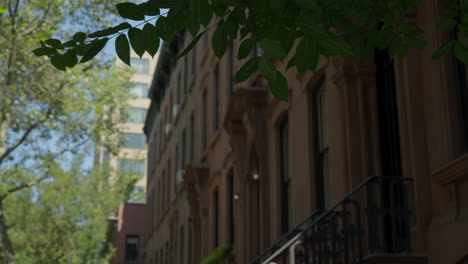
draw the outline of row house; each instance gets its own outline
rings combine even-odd
[[[145,127],[149,143],[148,172],[150,232],[145,245],[146,263],[183,264],[198,264],[219,246],[232,245],[235,258],[227,261],[240,264],[295,263],[468,263],[468,92],[466,67],[450,54],[439,60],[431,60],[431,52],[451,37],[438,29],[436,22],[442,12],[433,1],[424,1],[412,15],[414,23],[422,27],[429,45],[421,51],[411,50],[407,57],[391,59],[384,50],[376,50],[372,60],[366,62],[344,57],[321,58],[317,71],[300,76],[294,68],[286,72],[290,92],[289,102],[280,102],[270,94],[265,81],[256,74],[239,85],[232,85],[232,75],[244,61],[235,60],[238,41],[231,42],[223,59],[218,60],[212,52],[208,38],[202,39],[191,54],[176,63],[175,56],[191,39],[184,31],[162,52],[151,90],[152,101]],[[255,48],[250,56],[258,56],[261,51]],[[285,66],[277,64],[279,70]]]

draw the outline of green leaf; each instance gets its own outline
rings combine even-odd
[[[296,65],[298,71],[302,76],[307,69],[314,71],[318,64],[319,55],[317,50],[317,46],[314,39],[308,36],[304,36],[306,37],[302,38],[296,50],[295,56],[291,60],[288,64],[287,68],[292,67],[290,66]]]
[[[416,37],[412,38],[411,37],[407,39],[407,43],[408,47],[413,48],[420,49],[424,48],[427,44],[428,43],[424,40],[420,39]]]
[[[63,48],[61,41],[57,39],[49,39],[45,41],[46,44],[54,48],[60,49]]]
[[[262,56],[259,62],[259,67],[262,74],[267,80],[271,81],[275,81],[277,71],[270,62],[268,58],[264,56]]]
[[[64,71],[66,70],[66,61],[64,57],[64,55],[58,54],[51,56],[51,64],[56,68],[59,70]]]
[[[103,38],[96,41],[96,42],[92,44],[83,56],[80,61],[80,63],[83,63],[88,61],[94,58],[105,46],[109,38]]]
[[[158,32],[155,27],[151,24],[148,23],[143,27],[142,32],[144,40],[145,48],[145,49],[153,58],[155,54],[156,54],[160,44],[160,40]]]
[[[457,41],[454,45],[454,51],[457,58],[463,62],[464,64],[468,64],[468,50],[460,44]]]
[[[195,0],[192,2],[197,2],[197,5],[199,9],[199,20],[202,25],[206,26],[210,23],[213,16],[212,10],[208,0]]]
[[[263,51],[267,57],[280,60],[284,59],[287,55],[286,51],[283,49],[280,42],[275,40],[267,39],[263,39],[260,43],[261,46]]]
[[[92,42],[88,44],[84,44],[84,43],[79,45],[74,48],[74,52],[75,51],[77,55],[82,56],[84,56],[93,45],[98,40],[95,40],[95,42]]]
[[[63,42],[63,47],[74,47],[78,44],[73,40],[69,40],[71,41],[68,41],[64,43]]]
[[[286,6],[288,2],[288,0],[271,0],[273,1],[269,1],[271,9],[277,14],[281,14]]]
[[[160,37],[165,41],[167,42],[171,42],[173,38],[174,34],[173,30],[171,29],[171,25],[166,17],[160,16],[162,17],[159,17],[156,23],[156,28]]]
[[[86,34],[82,32],[79,32],[73,35],[73,40],[80,43],[83,43],[87,37],[87,35]]]
[[[145,11],[141,9],[138,5],[137,5],[133,3],[128,2],[124,3],[120,3],[116,5],[117,10],[119,14],[121,17],[137,21],[144,20],[145,16]]]
[[[7,12],[8,10],[5,8],[0,8],[0,14],[3,14]]]
[[[234,83],[236,84],[242,82],[246,80],[256,71],[258,63],[259,63],[260,59],[260,57],[255,57],[243,64],[243,65],[236,74],[234,79]]]
[[[131,28],[128,33],[129,39],[132,47],[136,54],[141,58],[145,51],[145,47],[144,38],[140,29],[136,28]]]
[[[177,56],[177,59],[179,59],[184,56],[189,52],[190,52],[200,39],[205,33],[205,31],[204,31],[200,33],[195,37],[194,37],[187,47]]]
[[[49,56],[54,55],[58,53],[56,49],[48,47],[42,47],[40,48],[34,49],[33,52],[36,56],[45,56],[45,55]]]
[[[118,29],[114,27],[111,27],[106,29],[97,31],[92,33],[88,35],[88,37],[93,38],[107,36],[114,34],[118,32]]]
[[[454,44],[455,44],[455,40],[451,40],[449,41],[437,49],[432,55],[432,59],[438,59],[444,55],[453,48]]]
[[[224,0],[212,0],[211,3],[212,3],[212,7],[213,11],[217,16],[221,17],[225,15],[228,7]]]
[[[439,26],[442,30],[447,32],[452,30],[456,25],[457,23],[454,19],[448,18],[449,19],[444,19],[440,21],[439,22]]]
[[[225,27],[226,34],[232,38],[236,38],[238,29],[239,29],[239,24],[236,22],[234,14],[231,14],[226,20],[224,24],[224,29]]]
[[[250,38],[241,42],[238,52],[238,56],[237,56],[239,60],[242,59],[246,58],[250,53],[254,46],[256,42],[256,40],[252,38]]]
[[[139,8],[143,11],[145,15],[150,16],[155,16],[160,15],[160,11],[158,7],[154,5],[149,1],[147,2],[146,2],[139,4]]]
[[[63,54],[63,57],[66,67],[72,68],[78,63],[78,59],[76,53],[73,51],[68,51]]]
[[[130,66],[130,47],[128,41],[128,40],[125,34],[120,34],[116,39],[115,43],[115,47],[117,55],[119,58],[121,60],[126,64]]]
[[[127,23],[129,22],[125,22],[120,24],[119,25],[114,27],[115,30],[119,31],[127,29],[130,29],[132,27],[131,24]]]
[[[219,24],[213,34],[212,40],[212,44],[213,50],[216,56],[220,59],[223,57],[227,49],[227,37],[226,33],[224,29],[224,25],[223,24]]]
[[[155,7],[159,8],[163,8],[165,9],[174,7],[175,3],[174,2],[176,1],[170,0],[150,0],[149,3]]]
[[[268,82],[272,95],[279,100],[287,102],[289,98],[289,92],[287,80],[283,75],[283,74],[277,71],[276,74],[276,78],[275,76],[274,81],[268,81]]]
[[[311,10],[316,10],[317,8],[317,4],[316,0],[292,0],[293,2],[302,8],[305,8]]]

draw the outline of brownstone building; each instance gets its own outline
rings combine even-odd
[[[227,244],[233,245],[236,263],[468,263],[468,89],[466,68],[450,54],[434,62],[430,53],[450,37],[438,29],[436,23],[440,11],[434,1],[425,1],[413,16],[415,22],[424,29],[429,45],[421,51],[411,51],[407,57],[390,59],[385,51],[376,51],[373,60],[366,62],[340,57],[321,59],[317,70],[302,77],[293,68],[286,73],[290,90],[289,103],[274,100],[263,80],[256,75],[240,85],[232,86],[232,77],[238,66],[233,53],[238,44],[233,42],[220,62],[211,51],[208,39],[202,39],[193,52],[177,63],[174,59],[179,50],[189,42],[188,34],[182,34],[162,51],[150,92],[152,100],[145,126],[149,146],[148,165],[149,235],[145,243],[145,263],[181,263],[198,264],[217,247]],[[251,56],[255,56],[262,51],[254,49]]]

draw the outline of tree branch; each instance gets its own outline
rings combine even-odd
[[[31,132],[43,123],[48,119],[51,113],[52,109],[49,107],[47,111],[44,119],[40,120],[33,124],[28,128],[20,139],[16,141],[16,143],[11,146],[12,147],[7,148],[5,152],[0,156],[0,164],[2,164],[5,158],[21,145],[27,139]]]

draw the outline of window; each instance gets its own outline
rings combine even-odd
[[[214,127],[213,127],[215,131],[218,129],[219,125],[219,86],[220,88],[219,81],[219,65],[218,63],[215,67],[214,74],[214,81],[213,85],[214,95],[213,97],[214,101]]]
[[[166,202],[165,209],[168,210],[171,199],[171,182],[174,181],[175,181],[175,176],[174,178],[171,172],[171,165],[172,167],[171,159],[169,159],[167,163],[168,172],[166,180],[166,187],[165,185],[166,191]]]
[[[132,58],[131,57],[130,62],[131,64],[134,69],[136,69],[137,73],[145,73],[145,74],[149,73],[149,61],[148,59]]]
[[[188,87],[188,58],[186,55],[184,58],[184,94],[187,91]]]
[[[145,201],[145,192],[144,187],[140,186],[134,186],[129,196],[128,202],[130,203],[139,204],[143,204]]]
[[[196,49],[195,47],[192,51],[192,74],[194,77],[196,70]]]
[[[145,169],[145,162],[144,160],[126,159],[119,159],[118,162],[118,170],[120,171],[124,171],[129,172],[135,175],[142,176],[144,175]]]
[[[180,228],[180,234],[179,257],[179,262],[180,264],[184,264],[185,262],[184,263],[185,245],[185,241],[184,228],[182,225]]]
[[[280,181],[281,209],[281,230],[284,234],[289,231],[291,222],[291,212],[290,189],[289,161],[289,154],[288,131],[288,121],[286,118],[279,126],[279,134],[280,174]]]
[[[462,135],[465,135],[463,139],[463,147],[464,152],[468,152],[468,68],[464,63],[457,59],[456,64],[458,84],[458,88],[459,102],[461,126],[462,130]],[[465,7],[463,1],[457,0],[458,5]],[[461,19],[459,15],[456,18],[457,22],[460,23]],[[458,24],[455,30],[457,32],[459,31]],[[455,38],[458,37],[454,31]]]
[[[229,85],[229,95],[232,95],[234,91],[233,75],[234,67],[234,55],[235,57],[233,46],[234,45],[232,41],[230,41],[229,46],[229,55],[228,59],[229,59],[228,63]]]
[[[234,210],[235,206],[234,193],[234,181],[233,170],[231,169],[228,175],[228,195],[229,206],[228,204],[229,212],[229,241],[231,245],[234,245],[235,241],[235,214]]]
[[[194,120],[194,115],[192,112],[190,119],[190,161],[193,161],[194,155],[194,139],[195,135]]]
[[[462,134],[466,136],[463,138],[464,142],[464,151],[468,153],[468,69],[466,65],[462,62],[457,59],[456,62],[458,86],[458,90],[459,100],[460,118],[462,126]]]
[[[328,152],[328,130],[327,107],[327,100],[325,86],[322,81],[320,85],[314,92],[312,105],[316,107],[314,109],[315,117],[314,127],[315,141],[316,173],[316,183],[317,205],[318,209],[324,209],[330,207],[330,190],[329,175]]]
[[[186,138],[185,127],[182,132],[182,143],[181,156],[181,160],[182,164],[181,168],[184,169],[186,165]]]
[[[129,133],[125,133],[124,135],[123,133],[123,148],[129,148],[140,149],[144,149],[146,144],[144,134]]]
[[[157,217],[156,217],[158,224],[162,217],[162,213],[163,199],[163,189],[161,188],[164,183],[161,179],[159,180],[158,180],[157,205]],[[162,174],[163,175],[162,179],[164,179],[164,170]]]
[[[207,103],[207,95],[206,88],[205,91],[203,93],[203,110],[202,108],[203,114],[203,121],[202,130],[203,128],[202,136],[202,140],[203,150],[206,150],[207,146]]]
[[[123,112],[122,114],[125,119],[125,122],[130,123],[144,123],[145,121],[147,110],[142,108],[128,108],[127,111]]]
[[[181,73],[179,69],[179,72],[177,74],[177,97],[175,99],[177,103],[180,103],[183,99],[183,93],[182,95],[183,89],[181,79]]]
[[[139,236],[135,235],[128,235],[126,238],[125,257],[125,264],[137,264],[138,262],[138,250]]]
[[[214,230],[213,235],[214,236],[213,238],[214,248],[218,247],[219,243],[219,194],[217,189],[213,194],[213,226]]]
[[[253,55],[254,57],[258,57],[262,55],[260,44],[258,42],[254,45],[253,50]]]
[[[134,97],[141,98],[147,98],[148,96],[148,91],[149,85],[146,83],[134,83],[130,90],[130,95]]]

